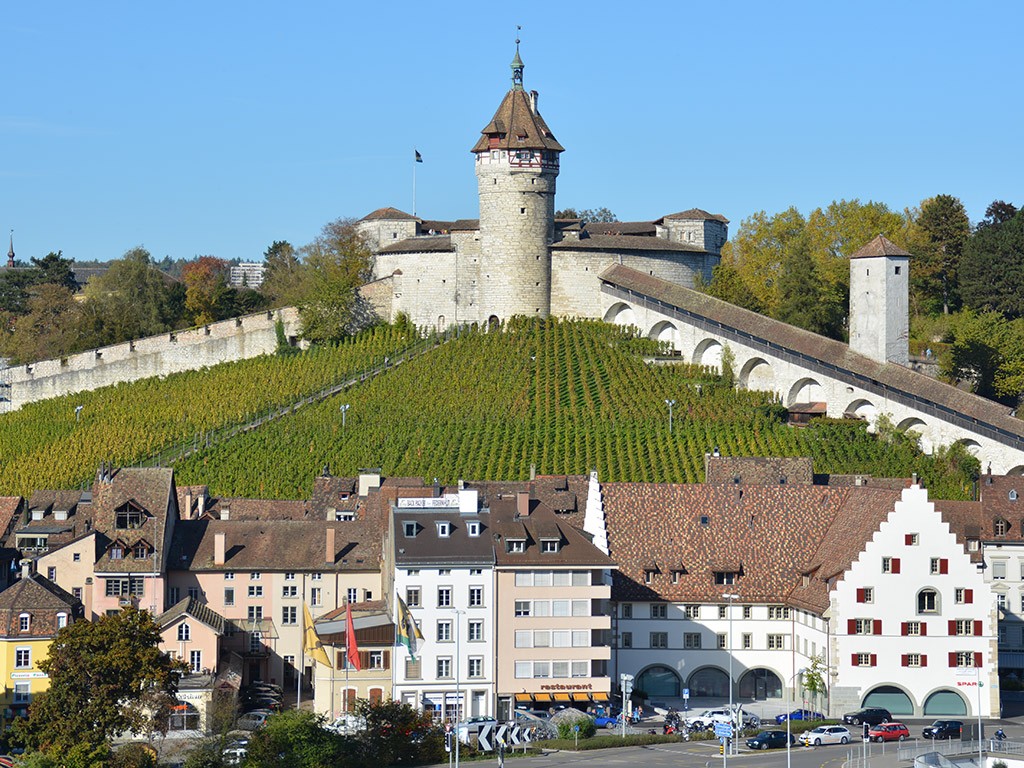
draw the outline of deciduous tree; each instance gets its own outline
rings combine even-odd
[[[95,622],[77,621],[59,630],[50,647],[48,657],[39,663],[39,668],[49,676],[50,688],[34,698],[28,720],[18,722],[16,735],[29,747],[57,756],[80,746],[102,747],[118,734],[128,732],[166,731],[166,719],[155,718],[149,713],[159,710],[161,703],[174,695],[184,666],[160,651],[160,629],[148,612],[129,607],[115,614],[104,616]]]
[[[228,288],[226,280],[227,261],[211,256],[201,256],[183,267],[182,278],[186,288],[185,307],[190,314],[194,325],[204,325],[220,319],[218,312]]]
[[[175,315],[171,298],[172,282],[154,267],[149,251],[140,246],[127,251],[121,259],[111,262],[107,271],[89,282],[85,289],[86,332],[89,337],[89,346],[100,346],[159,333],[172,329],[178,319]]]
[[[32,288],[27,305],[27,314],[11,318],[10,334],[0,335],[0,356],[9,358],[13,363],[21,364],[43,359],[62,357],[81,350],[81,307],[75,300],[70,289],[57,284],[47,283]]]
[[[599,222],[606,223],[617,222],[618,218],[607,206],[594,209],[584,209],[566,208],[555,212],[554,217],[557,219],[580,219],[587,222]]]
[[[274,241],[264,253],[266,268],[260,292],[268,298],[270,305],[275,307],[296,305],[304,295],[308,273],[299,259],[293,246],[288,241]]]

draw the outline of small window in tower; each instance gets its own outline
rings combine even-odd
[[[900,275],[901,273],[901,267],[899,266],[895,266],[895,275]]]
[[[531,184],[534,185],[536,184],[536,178],[532,178],[531,180]]]
[[[493,180],[493,184],[496,185],[497,185],[497,178],[494,178]]]
[[[520,213],[522,214],[526,214],[526,209],[525,207],[521,207],[520,209]]]
[[[866,269],[865,272],[866,276],[869,276],[870,274],[870,269]]]

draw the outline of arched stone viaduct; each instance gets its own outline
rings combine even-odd
[[[601,309],[605,321],[638,327],[645,336],[667,342],[689,362],[718,367],[726,345],[732,352],[739,387],[774,391],[787,407],[797,403],[826,403],[828,416],[861,418],[873,424],[878,416],[885,413],[899,429],[916,432],[926,453],[939,446],[962,442],[981,460],[983,470],[999,474],[1024,474],[1024,423],[1009,414],[1005,407],[892,363],[881,363],[851,351],[848,345],[803,330],[617,264],[602,272]]]

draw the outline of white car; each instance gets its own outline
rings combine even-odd
[[[850,742],[851,738],[851,733],[846,727],[837,725],[818,726],[812,730],[804,732],[800,737],[800,741],[804,744],[817,746],[825,744],[846,744]]]
[[[360,732],[366,729],[366,719],[350,713],[338,717],[331,723],[324,726],[325,729],[341,735],[352,735]]]
[[[724,708],[720,709],[709,709],[697,714],[689,716],[684,719],[685,724],[689,727],[698,729],[711,728],[715,722],[728,723],[733,723],[733,714],[727,709]]]

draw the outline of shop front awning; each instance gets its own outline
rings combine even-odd
[[[559,702],[571,702],[570,693],[554,693],[554,701]]]
[[[528,693],[516,693],[515,696],[515,701],[518,703],[527,703],[532,701],[532,695]]]
[[[588,693],[572,693],[570,694],[572,702],[587,702],[591,701],[591,695]]]
[[[602,692],[596,692],[591,695],[593,701],[609,701],[609,694]]]
[[[538,693],[534,695],[534,701],[541,703],[550,703],[552,700],[552,695],[549,693]]]

